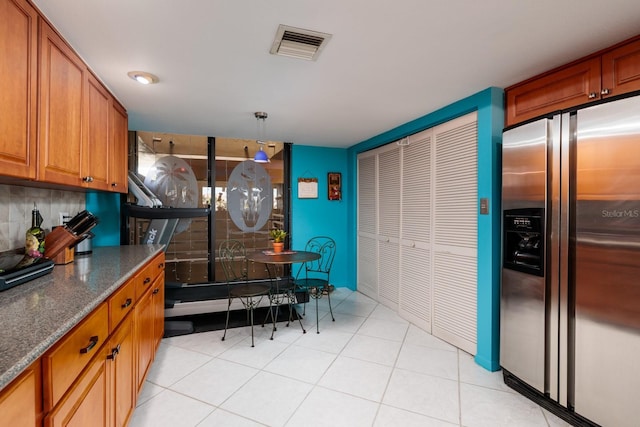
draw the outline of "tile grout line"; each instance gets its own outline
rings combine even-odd
[[[394,361],[393,365],[390,367],[392,368],[378,405],[376,412],[373,419],[373,425],[378,417],[387,392],[392,378],[396,370],[398,361],[404,345],[405,345],[407,337],[409,330],[409,326],[407,326],[399,349]]]

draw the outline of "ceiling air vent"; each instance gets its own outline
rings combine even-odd
[[[308,60],[316,60],[320,53],[332,36],[329,34],[282,25],[279,25],[274,42],[273,43],[270,52],[272,54]]]

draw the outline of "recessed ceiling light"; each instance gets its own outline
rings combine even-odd
[[[142,84],[154,84],[159,81],[158,77],[150,73],[142,71],[128,71],[128,76],[134,80]]]

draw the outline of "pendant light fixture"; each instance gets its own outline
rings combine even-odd
[[[268,163],[269,159],[267,153],[262,149],[265,143],[266,125],[266,120],[269,115],[265,112],[254,112],[257,122],[257,132],[258,138],[256,141],[259,146],[259,149],[256,153],[254,157],[254,162],[259,163]]]

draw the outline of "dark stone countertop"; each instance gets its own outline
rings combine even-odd
[[[162,250],[163,245],[138,245],[94,248],[92,254],[75,257],[72,263],[65,265],[56,265],[51,273],[0,293],[0,391],[36,360],[95,308],[104,301],[139,269]]]

